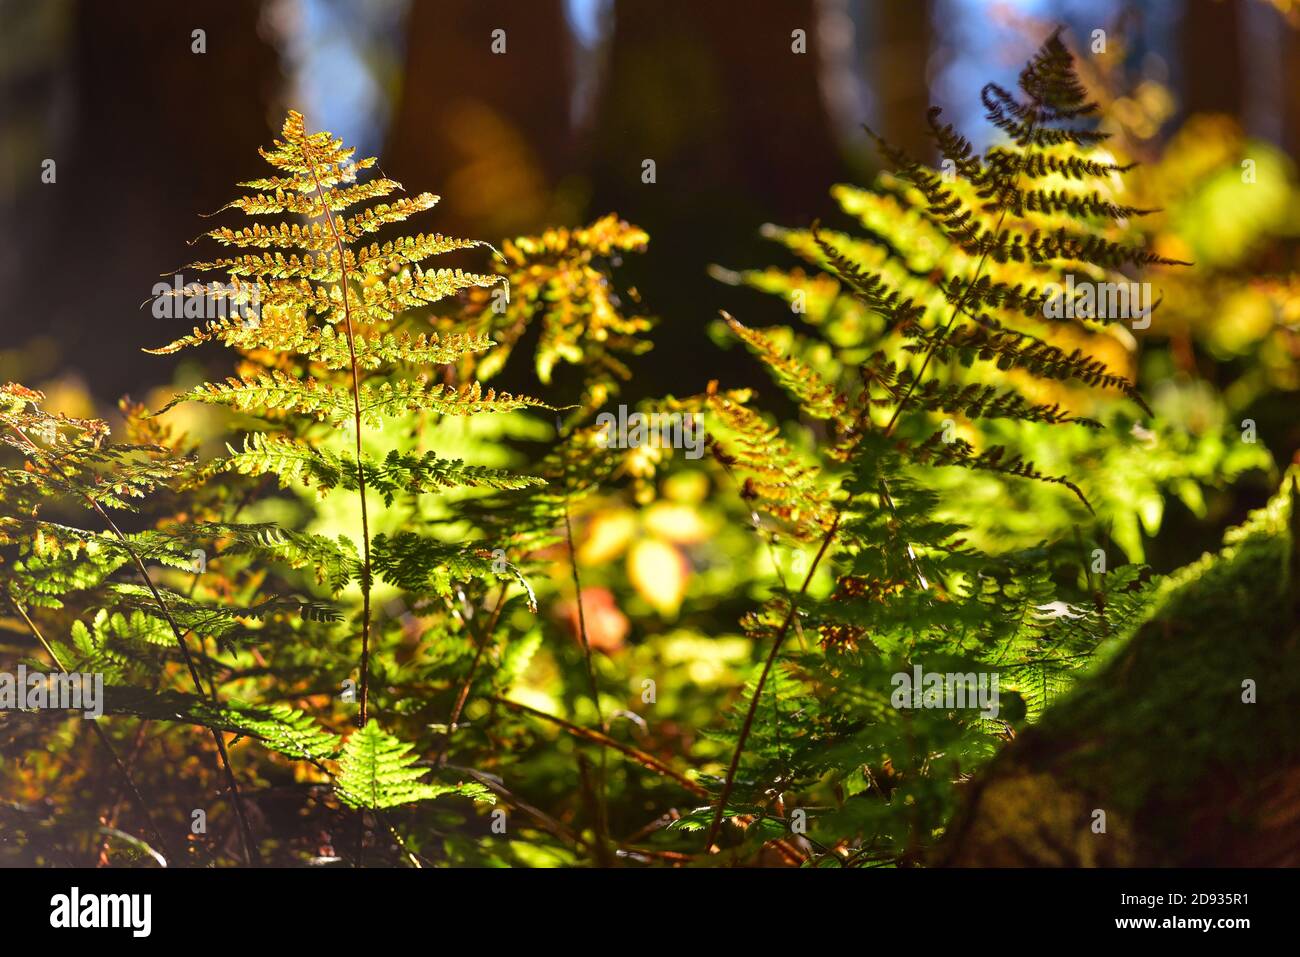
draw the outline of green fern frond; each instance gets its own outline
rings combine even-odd
[[[362,463],[367,488],[379,492],[390,506],[399,493],[419,494],[461,487],[467,488],[518,489],[544,484],[544,480],[536,477],[517,475],[501,469],[469,465],[458,459],[443,459],[433,452],[416,455],[390,450],[380,462],[366,457]],[[315,487],[322,493],[338,488],[355,492],[358,488],[356,464],[350,458],[287,436],[253,433],[245,436],[243,450],[229,449],[229,455],[221,463],[222,468],[248,475],[276,474],[285,487],[296,482]]]
[[[479,784],[432,784],[422,781],[427,771],[414,765],[417,759],[411,752],[413,746],[402,742],[381,729],[376,721],[371,720],[348,738],[338,759],[339,772],[335,784],[336,794],[345,805],[358,809],[379,810],[436,798],[448,794],[457,794],[488,802],[493,800],[489,791]]]

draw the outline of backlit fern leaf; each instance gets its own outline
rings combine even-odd
[[[765,810],[774,796],[832,780],[855,800],[836,795],[834,840],[860,833],[862,860],[908,862],[930,841],[954,803],[950,783],[992,753],[997,734],[1042,712],[1110,628],[1120,632],[1139,619],[1150,598],[1135,568],[1112,569],[1104,586],[1079,587],[1078,555],[1062,544],[998,553],[971,539],[978,517],[966,503],[942,499],[940,466],[1064,487],[1092,512],[1080,483],[1065,474],[1050,474],[1003,440],[977,448],[981,434],[1028,435],[1080,426],[1097,432],[1103,419],[1071,410],[1075,402],[1097,402],[1078,386],[1114,389],[1147,410],[1131,380],[1089,351],[1121,317],[1089,312],[1084,295],[1065,301],[1068,276],[1088,283],[1116,277],[1117,268],[1174,264],[1170,258],[1123,241],[1126,220],[1145,212],[1117,202],[1111,177],[1125,169],[1091,152],[1104,136],[1077,123],[1093,114],[1064,46],[1054,33],[1020,76],[1019,96],[990,84],[984,94],[987,117],[1007,138],[981,155],[933,109],[928,121],[944,164],[933,170],[875,137],[894,169],[869,190],[838,186],[832,195],[868,232],[863,238],[817,226],[808,231],[766,229],[806,263],[827,273],[848,296],[830,299],[806,320],[822,337],[815,345],[783,330],[748,330],[726,315],[727,325],[766,363],[780,387],[816,422],[809,465],[795,465],[763,419],[726,394],[711,390],[707,405],[725,427],[713,438],[721,463],[748,477],[742,494],[769,513],[817,520],[802,529],[834,582],[823,597],[787,582],[767,605],[746,617],[745,631],[769,652],[767,675],[815,694],[820,707],[794,705],[781,717],[783,699],[796,701],[796,691],[755,689],[734,712],[735,746],[710,833],[716,840],[724,816]],[[917,668],[936,673],[1003,674],[1021,712],[910,711],[890,694],[890,681]],[[750,272],[742,280],[785,297],[807,285]],[[805,652],[778,657],[784,641],[797,633]],[[1049,444],[1034,456],[1059,462]],[[789,339],[798,353],[776,346]]]
[[[260,705],[233,699],[223,704],[214,704],[210,699],[171,691],[159,692],[144,688],[111,686],[105,688],[105,712],[109,714],[130,714],[154,720],[187,722],[220,728],[229,732],[258,739],[268,748],[293,759],[319,763],[336,757],[340,750],[340,738],[299,710],[280,704]]]
[[[479,361],[475,371],[484,380],[497,375],[532,322],[540,322],[541,328],[534,366],[541,382],[548,385],[559,362],[584,366],[587,388],[581,407],[588,412],[601,406],[631,374],[623,359],[646,352],[652,344],[639,336],[651,328],[652,319],[638,315],[626,315],[608,274],[626,252],[643,252],[649,242],[646,232],[609,214],[583,228],[548,230],[539,236],[516,238],[505,243],[496,270],[508,280],[509,297],[503,301],[499,290],[477,294],[472,301],[482,330],[497,342],[497,346]],[[635,302],[635,291],[627,293]]]
[[[425,769],[413,766],[417,758],[411,754],[412,745],[403,743],[381,729],[376,721],[372,720],[348,738],[338,759],[339,771],[336,782],[336,792],[340,800],[349,807],[373,810],[395,807],[454,793],[472,796],[480,800],[490,799],[482,785],[459,785],[431,784],[424,781]]]
[[[320,583],[327,585],[332,593],[337,594],[354,578],[360,574],[361,565],[355,544],[341,534],[336,540],[322,535],[288,529],[273,523],[238,525],[215,523],[202,523],[194,526],[195,534],[215,539],[220,546],[219,554],[239,555],[254,554],[272,561],[281,561],[296,569],[312,569]]]
[[[533,589],[516,566],[488,549],[466,547],[459,543],[449,543],[418,533],[405,531],[390,535],[379,534],[374,541],[373,568],[384,580],[414,595],[429,594],[444,598],[451,596],[455,585],[474,579],[513,580],[521,585],[528,596],[530,608],[536,605]]]
[[[724,312],[724,318],[731,329],[766,365],[780,386],[794,397],[803,411],[814,418],[836,420],[844,414],[849,401],[829,384],[821,380],[817,372],[796,358],[785,355],[768,332],[749,329]]]
[[[741,495],[754,506],[788,524],[791,534],[798,539],[813,539],[827,529],[833,521],[833,507],[822,474],[815,464],[804,462],[781,436],[779,428],[768,424],[761,415],[747,405],[748,393],[740,390],[726,393],[714,391],[703,398],[703,406],[716,417],[721,430],[710,437],[713,456],[726,467],[734,470],[742,484]]]
[[[1001,446],[991,446],[978,452],[971,444],[959,438],[946,442],[942,432],[937,432],[915,448],[914,457],[918,463],[939,466],[954,466],[987,471],[1060,485],[1069,489],[1091,513],[1092,508],[1080,487],[1065,476],[1045,475],[1031,462]]]
[[[230,449],[222,467],[247,475],[276,474],[285,486],[298,482],[316,488],[322,493],[338,488],[353,491],[358,489],[356,463],[336,452],[285,436],[253,433],[245,437],[242,450]],[[499,489],[517,489],[544,483],[541,479],[518,475],[504,470],[466,464],[461,460],[441,458],[431,451],[419,456],[390,450],[381,462],[366,457],[362,462],[367,487],[379,492],[390,506],[398,493],[418,494],[459,487],[477,487]]]

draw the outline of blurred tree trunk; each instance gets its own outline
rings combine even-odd
[[[934,147],[929,135],[926,114],[930,105],[928,64],[931,47],[931,0],[913,0],[909,2],[889,2],[874,3],[875,27],[868,71],[877,97],[880,134],[915,158],[929,161],[934,158]]]
[[[493,240],[540,228],[552,214],[552,189],[570,171],[570,104],[573,76],[573,54],[561,0],[529,0],[525,3],[488,4],[478,0],[442,0],[413,3],[409,16],[406,72],[384,159],[384,171],[416,191],[428,190],[444,197],[435,214],[437,230]],[[494,30],[504,30],[504,52],[493,52]]]
[[[1238,3],[1201,0],[1187,0],[1183,7],[1181,46],[1182,105],[1185,116],[1195,113],[1217,112],[1241,117],[1244,105],[1244,80],[1242,50],[1242,12]]]
[[[654,351],[636,364],[649,393],[668,390],[680,394],[703,388],[708,378],[734,374],[744,379],[743,357],[718,353],[709,343],[705,329],[729,294],[705,273],[708,263],[745,264],[769,260],[775,249],[758,235],[765,221],[802,226],[835,210],[827,194],[831,185],[848,178],[820,92],[817,23],[814,0],[753,0],[743,6],[687,0],[615,0],[605,75],[588,140],[593,176],[593,213],[614,210],[650,231],[651,244],[644,275],[634,276],[652,311],[675,317]],[[712,355],[710,368],[683,367],[681,355]]]
[[[1282,81],[1285,113],[1284,118],[1284,146],[1293,160],[1300,164],[1300,27],[1291,27],[1283,31]]]
[[[124,5],[81,0],[72,7],[66,59],[73,73],[70,115],[39,152],[56,163],[54,184],[42,184],[40,167],[21,171],[19,209],[29,222],[42,224],[21,253],[18,289],[6,290],[12,326],[3,332],[9,342],[19,342],[36,333],[54,335],[61,349],[61,366],[84,370],[97,394],[108,399],[170,378],[166,360],[141,354],[141,348],[166,342],[178,333],[178,322],[154,319],[149,309],[139,309],[163,271],[178,267],[194,254],[185,243],[207,228],[197,214],[212,212],[237,194],[235,183],[258,172],[257,146],[268,142],[268,114],[279,83],[276,53],[259,35],[259,0],[197,0],[181,6],[164,0],[140,0]],[[205,30],[206,53],[193,52],[192,30]]]
[[[841,170],[829,122],[821,103],[813,0],[751,0],[740,17],[732,4],[710,4],[687,0],[616,0],[608,70],[598,108],[592,143],[600,193],[612,199],[646,196],[641,179],[644,159],[656,162],[655,207],[719,201],[714,190],[724,190],[777,216],[807,218]],[[794,30],[802,30],[806,53],[793,52]]]

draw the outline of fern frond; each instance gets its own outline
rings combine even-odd
[[[293,569],[312,568],[319,582],[328,586],[332,594],[339,594],[362,569],[356,547],[345,535],[333,540],[322,535],[291,530],[272,523],[264,523],[237,525],[226,523],[195,523],[193,534],[218,542],[218,555],[256,554],[273,561],[282,561]]]
[[[1101,423],[1093,419],[1073,415],[1056,403],[1032,403],[1017,392],[975,382],[968,383],[942,384],[932,379],[918,382],[909,370],[904,369],[894,375],[873,374],[872,381],[884,387],[897,407],[953,412],[971,419],[1000,418],[1056,424],[1074,423],[1091,428],[1101,428]]]
[[[766,365],[779,385],[794,397],[803,411],[810,416],[820,419],[839,420],[844,414],[849,400],[829,384],[823,381],[816,372],[798,359],[785,355],[768,333],[747,328],[724,311],[723,318],[732,330]]]
[[[330,386],[311,379],[302,380],[279,370],[273,370],[248,377],[228,377],[224,383],[203,383],[172,398],[154,414],[161,415],[182,402],[193,401],[226,405],[237,411],[274,418],[296,413],[337,424],[349,420],[352,413],[351,398]]]
[[[444,598],[452,596],[454,584],[477,579],[516,581],[528,593],[530,607],[536,607],[533,588],[517,567],[486,548],[472,548],[460,543],[449,543],[416,532],[402,531],[390,536],[383,534],[375,536],[372,567],[386,581],[412,594],[429,594]]]
[[[414,765],[417,757],[411,753],[413,746],[402,742],[386,732],[372,719],[348,738],[338,759],[339,770],[334,788],[341,802],[356,809],[379,810],[436,798],[446,794],[458,794],[489,802],[493,800],[486,788],[477,784],[432,784],[422,781],[427,771]]]
[[[918,462],[938,466],[954,466],[987,471],[1054,484],[1058,484],[1068,488],[1092,514],[1093,509],[1083,492],[1074,482],[1063,476],[1047,475],[1039,471],[1033,463],[1025,460],[1018,454],[1009,454],[1004,446],[993,446],[978,452],[965,440],[958,438],[948,441],[944,441],[942,432],[936,432],[913,451]]]
[[[253,433],[245,437],[242,451],[231,448],[221,467],[247,475],[276,474],[284,487],[296,482],[314,486],[323,493],[338,488],[357,491],[356,463],[347,457],[286,436]],[[459,487],[505,489],[518,489],[545,483],[541,478],[515,475],[500,469],[468,465],[457,459],[443,459],[431,451],[419,456],[390,450],[382,461],[363,459],[366,487],[380,493],[390,506],[398,493],[418,494]]]
[[[600,407],[631,374],[622,359],[646,352],[652,344],[638,337],[653,326],[650,317],[627,314],[611,280],[611,270],[623,253],[644,251],[649,239],[644,231],[609,214],[581,229],[551,229],[539,236],[511,239],[502,246],[503,261],[495,266],[506,282],[507,299],[496,289],[491,300],[481,294],[472,300],[497,347],[476,364],[476,375],[487,380],[498,374],[531,324],[539,319],[541,328],[534,367],[541,382],[549,385],[554,369],[560,361],[583,366],[589,379],[579,413],[586,414]],[[635,301],[635,290],[629,290],[627,297]]]
[[[406,411],[428,410],[447,415],[474,415],[486,412],[506,412],[530,407],[556,410],[540,400],[524,396],[518,396],[488,388],[485,392],[479,382],[468,383],[458,388],[442,383],[430,386],[422,376],[414,380],[403,380],[393,383],[386,382],[373,389],[366,387],[361,391],[363,420],[377,422],[382,418]]]
[[[781,437],[779,429],[766,423],[760,414],[747,406],[748,392],[736,391],[729,393],[716,392],[705,396],[705,406],[718,420],[723,432],[710,438],[713,455],[729,468],[734,469],[743,483],[742,496],[756,507],[789,524],[792,534],[799,539],[813,539],[830,527],[834,519],[834,509],[821,472],[816,466],[805,463]]]
[[[220,705],[199,696],[168,691],[159,692],[137,687],[105,687],[105,714],[130,714],[153,720],[186,722],[216,728],[260,740],[267,748],[294,759],[317,763],[335,758],[340,752],[340,738],[316,723],[310,716],[285,705],[257,705],[234,699]]]
[[[1043,340],[1015,331],[990,329],[982,325],[966,324],[949,329],[926,332],[905,330],[911,341],[902,348],[914,352],[928,352],[941,362],[956,358],[966,366],[977,360],[995,362],[999,370],[1022,369],[1038,378],[1059,381],[1074,380],[1089,386],[1116,389],[1131,399],[1148,415],[1151,411],[1131,380],[1110,372],[1104,362],[1090,357],[1077,347],[1069,353]]]

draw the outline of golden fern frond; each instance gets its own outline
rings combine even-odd
[[[799,540],[814,540],[832,526],[835,510],[829,486],[817,465],[805,463],[781,436],[779,428],[767,423],[759,413],[747,405],[751,394],[746,390],[714,391],[704,395],[703,406],[717,418],[720,429],[710,431],[710,449],[715,458],[743,481],[741,495],[748,503],[787,524],[792,535]]]
[[[506,281],[510,296],[504,302],[498,292],[475,294],[471,301],[479,315],[481,327],[498,345],[477,363],[475,373],[484,380],[498,374],[534,319],[542,325],[534,360],[537,374],[542,383],[550,383],[556,365],[562,362],[582,366],[588,377],[580,409],[589,411],[599,407],[631,376],[622,358],[647,352],[652,343],[639,337],[654,325],[649,317],[626,314],[610,274],[625,252],[643,252],[649,242],[646,232],[610,214],[581,229],[550,229],[539,236],[514,238],[502,244],[502,260],[493,266]],[[635,290],[628,290],[627,298],[637,301]]]
[[[296,413],[339,424],[350,418],[353,411],[351,397],[330,385],[311,378],[302,379],[278,369],[271,369],[264,373],[248,376],[230,376],[223,382],[204,382],[174,397],[155,413],[161,415],[185,400],[230,406],[235,411],[274,418]]]
[[[429,386],[426,379],[422,376],[415,379],[381,383],[377,388],[363,387],[361,393],[363,418],[378,422],[381,418],[407,411],[427,410],[446,415],[473,415],[486,412],[504,412],[531,407],[556,411],[553,407],[537,399],[484,388],[477,382],[466,383],[458,388],[444,383]]]
[[[315,179],[309,172],[285,177],[275,176],[255,179],[238,183],[239,186],[255,189],[285,190],[290,189],[299,192],[308,192],[314,190],[318,180],[325,188],[343,182],[352,182],[356,180],[357,174],[376,165],[377,158],[369,157],[357,161],[336,164],[328,169],[317,171]]]
[[[799,359],[787,355],[773,339],[770,332],[750,329],[725,312],[722,316],[734,333],[753,351],[772,373],[778,384],[794,397],[803,411],[814,418],[838,421],[844,416],[849,400],[833,386],[823,380],[817,372]]]
[[[343,455],[288,436],[253,432],[245,437],[242,450],[228,446],[229,456],[219,464],[222,469],[252,476],[274,474],[284,488],[297,482],[314,487],[322,494],[337,488],[355,492],[358,486],[356,465]],[[469,465],[458,459],[444,459],[431,452],[418,456],[392,450],[380,462],[368,457],[363,459],[362,467],[367,487],[382,494],[389,506],[398,493],[416,494],[460,487],[515,490],[546,483],[542,479],[488,467]]]
[[[151,352],[170,353],[211,341],[236,349],[271,369],[191,390],[186,397],[256,413],[277,417],[289,410],[337,423],[345,415],[345,403],[308,377],[295,387],[293,368],[308,376],[352,368],[375,372],[401,365],[427,367],[454,363],[469,353],[490,350],[495,344],[482,333],[444,333],[393,328],[409,310],[425,308],[450,297],[504,283],[505,275],[476,273],[459,268],[426,269],[423,263],[432,257],[486,244],[436,233],[421,233],[360,245],[361,237],[433,207],[438,198],[429,192],[366,205],[400,191],[400,183],[381,176],[362,183],[357,177],[376,166],[374,158],[353,159],[353,152],[329,133],[308,133],[301,113],[290,111],[273,146],[259,152],[280,174],[243,183],[256,191],[222,207],[249,215],[286,214],[305,217],[309,222],[282,221],[211,229],[206,235],[235,252],[191,263],[186,269],[224,273],[228,280],[189,285],[162,293],[185,301],[179,313],[189,319],[192,299],[223,308],[221,316],[195,314],[193,318],[210,320]],[[376,385],[366,412],[372,421],[385,410],[415,407],[464,414],[540,403],[512,398],[424,393],[422,385]],[[550,250],[582,249],[588,256],[645,242],[635,231],[605,220],[588,229],[550,237],[544,244]]]
[[[501,276],[471,273],[458,269],[440,269],[427,272],[416,264],[385,282],[377,280],[362,286],[361,308],[365,316],[374,321],[391,319],[404,310],[430,305],[466,289],[477,287],[488,288],[503,282]],[[339,321],[342,305],[340,301],[333,301],[332,321]]]
[[[440,365],[453,362],[469,353],[487,350],[493,346],[491,339],[462,333],[421,333],[413,335],[405,331],[397,331],[369,337],[360,334],[355,338],[354,353],[357,364],[363,369],[375,369],[385,365],[403,363],[419,366]],[[315,334],[315,349],[310,353],[311,359],[324,363],[328,368],[339,370],[348,368],[350,357],[346,340],[335,331],[334,327],[325,327]]]
[[[367,234],[377,231],[386,225],[403,221],[415,214],[432,208],[439,201],[439,197],[426,192],[410,198],[402,198],[390,204],[378,204],[344,220],[340,233],[343,242],[352,243]]]
[[[260,215],[289,213],[313,218],[322,215],[326,209],[340,211],[359,203],[390,195],[401,185],[390,179],[381,178],[343,188],[331,187],[322,191],[323,197],[278,188],[273,194],[256,194],[244,196],[228,204],[222,209],[238,209],[250,215]]]
[[[270,164],[280,170],[301,177],[309,177],[312,182],[321,183],[320,177],[328,176],[331,166],[338,173],[339,168],[345,166],[355,153],[355,149],[344,147],[342,141],[328,132],[306,133],[304,114],[290,109],[282,128],[283,141],[276,140],[270,150],[259,148],[260,155]]]
[[[381,244],[375,243],[357,249],[355,258],[356,268],[363,272],[380,274],[386,271],[442,254],[487,245],[480,241],[446,236],[438,233],[428,234],[421,233],[414,236],[401,237]]]
[[[281,252],[249,253],[193,263],[190,268],[207,271],[220,270],[237,277],[258,276],[279,279],[301,279],[338,281],[342,276],[337,252],[332,250],[326,253],[285,254]],[[480,241],[424,233],[360,247],[354,251],[346,248],[343,262],[348,272],[379,275],[440,254],[487,245]]]
[[[205,235],[226,246],[293,249],[324,251],[334,247],[334,238],[327,227],[314,223],[303,226],[295,223],[270,225],[258,224],[240,229],[221,227],[208,231]]]

